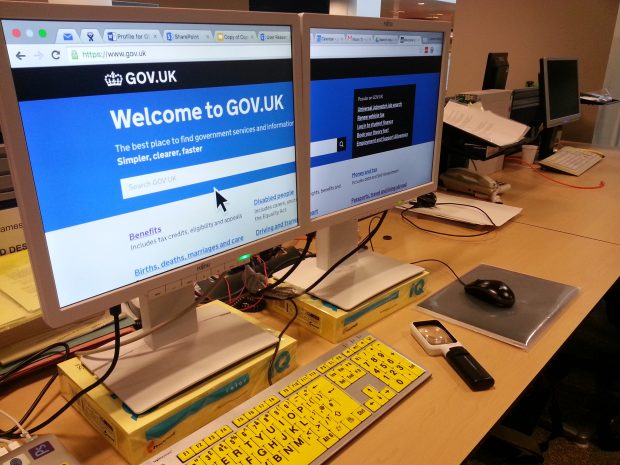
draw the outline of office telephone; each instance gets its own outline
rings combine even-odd
[[[465,168],[458,167],[449,169],[439,176],[442,184],[446,189],[469,194],[479,197],[487,198],[491,201],[497,203],[501,202],[499,195],[510,188],[509,184],[499,182],[490,177]]]

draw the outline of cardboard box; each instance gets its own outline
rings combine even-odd
[[[425,271],[413,277],[378,295],[349,311],[345,311],[329,303],[307,294],[302,295],[295,300],[299,312],[296,322],[333,343],[346,339],[384,317],[409,304],[417,301],[427,293],[427,281],[429,273]],[[269,299],[267,308],[290,319],[294,313],[293,304],[289,301]]]
[[[87,420],[132,465],[146,460],[160,450],[166,448],[268,387],[267,370],[274,351],[268,350],[234,367],[179,396],[142,415],[133,413],[102,384],[81,397],[74,406]],[[75,358],[59,364],[61,394],[67,399],[89,385],[97,379]],[[295,368],[297,341],[284,334],[274,366],[274,381],[289,373]],[[266,329],[254,319],[231,308],[232,311]]]

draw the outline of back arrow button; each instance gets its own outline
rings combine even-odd
[[[26,57],[26,55],[19,51],[18,51],[16,55],[16,57],[20,60],[21,60]]]

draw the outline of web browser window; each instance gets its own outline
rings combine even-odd
[[[310,28],[311,81],[310,86],[311,180],[311,217],[316,218],[432,182],[433,162],[443,46],[443,32],[428,32],[326,29]]]
[[[125,286],[298,225],[291,45],[291,29],[286,26],[213,25],[137,23],[110,23],[2,20],[46,241],[61,307]]]

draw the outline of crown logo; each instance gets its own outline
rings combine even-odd
[[[123,76],[112,71],[111,73],[107,74],[104,78],[106,83],[108,87],[115,86],[121,86],[123,82]]]

